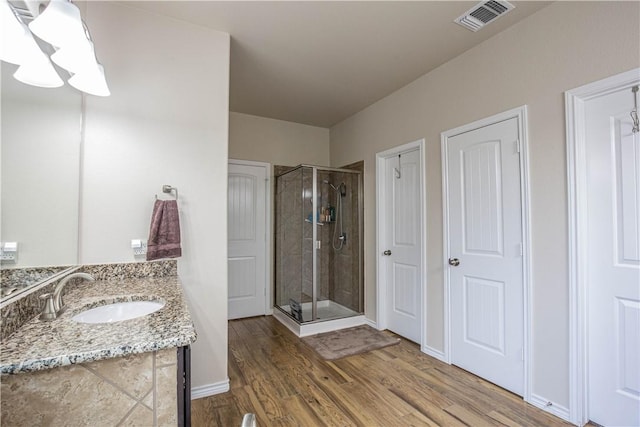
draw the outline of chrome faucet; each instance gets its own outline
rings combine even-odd
[[[46,321],[55,319],[62,313],[64,306],[63,308],[62,292],[67,283],[74,278],[79,278],[91,281],[96,281],[90,274],[84,273],[73,273],[64,277],[56,286],[53,293],[46,293],[40,296],[39,298],[44,301],[44,305],[43,310],[39,317],[42,320]]]
[[[81,278],[90,281],[96,281],[90,274],[84,273],[72,273],[63,278],[56,286],[53,295],[53,299],[56,315],[60,314],[64,307],[62,296],[62,292],[64,288],[70,279],[77,278]]]

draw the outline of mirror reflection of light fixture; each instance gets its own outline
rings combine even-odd
[[[55,47],[60,48],[70,46],[79,42],[86,38],[84,29],[79,9],[69,1],[65,0],[51,0],[43,12],[39,15],[28,25],[33,34]]]
[[[51,59],[54,63],[72,73],[76,73],[87,68],[95,67],[96,63],[93,43],[87,39],[86,42],[75,44],[77,45],[59,48],[56,52],[51,55]]]
[[[2,25],[2,41],[0,45],[0,60],[19,65],[14,77],[23,83],[43,87],[58,87],[64,84],[51,63],[50,59],[40,48],[33,37],[32,33],[42,40],[50,44],[55,50],[51,58],[58,66],[68,71],[71,76],[69,84],[79,90],[96,96],[109,96],[110,94],[106,81],[103,66],[98,63],[88,29],[82,21],[79,9],[68,0],[50,0],[44,11],[35,17],[30,11],[13,6],[6,0],[0,0],[0,21]],[[31,20],[27,28],[26,20]]]
[[[14,78],[26,84],[48,88],[62,87],[64,83],[55,70],[48,58],[37,46],[34,40],[33,45],[37,52],[34,52],[31,57],[22,63],[14,74]]]
[[[3,0],[0,6],[0,21],[2,25],[2,40],[0,54],[2,60],[20,66],[13,76],[18,80],[31,85],[50,88],[62,86],[64,83],[56,72],[47,56],[40,49],[28,28],[24,23],[18,20],[8,3]]]
[[[85,69],[73,75],[68,81],[69,84],[79,90],[97,96],[109,96],[110,93],[106,83],[103,66],[97,63],[95,68]]]
[[[26,25],[17,20],[12,10],[5,0],[0,3],[0,18],[2,38],[0,40],[0,59],[6,62],[19,65],[22,61],[26,47],[29,38],[33,39]]]

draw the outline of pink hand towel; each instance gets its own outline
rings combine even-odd
[[[175,258],[181,256],[180,233],[180,229],[178,207],[176,200],[156,200],[154,206],[151,220],[150,233],[148,240],[147,254],[146,258],[148,261],[163,258]]]

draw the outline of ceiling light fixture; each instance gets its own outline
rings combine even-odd
[[[107,85],[103,66],[97,62],[93,44],[88,29],[81,18],[80,11],[70,0],[50,0],[43,12],[36,16],[27,10],[15,7],[6,0],[0,0],[0,21],[2,25],[2,41],[0,45],[0,59],[19,66],[13,77],[22,82],[36,86],[49,88],[62,86],[64,84],[51,62],[68,71],[70,75],[68,82],[73,87],[86,93],[98,96],[109,96],[110,92]],[[55,51],[49,58],[37,44],[32,33],[52,46]],[[27,26],[26,21],[31,21]]]

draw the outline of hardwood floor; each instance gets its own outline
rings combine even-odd
[[[230,392],[192,401],[192,426],[240,426],[243,415],[248,412],[256,413],[258,426],[527,426],[567,426],[571,425],[526,403],[519,397],[454,366],[450,366],[422,353],[416,344],[403,339],[400,344],[330,362],[324,360],[271,316],[229,321],[229,364]]]

